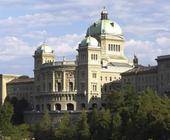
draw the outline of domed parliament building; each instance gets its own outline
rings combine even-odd
[[[128,60],[124,54],[124,45],[125,41],[122,30],[118,24],[108,18],[108,12],[104,9],[101,13],[100,19],[92,24],[87,30],[86,34],[84,38],[80,43],[77,50],[78,54],[75,61],[70,61],[66,60],[58,61],[55,60],[55,54],[53,50],[45,43],[38,47],[33,55],[34,59],[34,78],[30,78],[22,76],[10,76],[7,85],[8,92],[9,96],[23,97],[27,99],[37,111],[42,111],[46,108],[51,111],[60,110],[80,110],[84,108],[89,109],[95,107],[100,108],[105,105],[104,100],[105,96],[112,90],[112,87],[108,86],[111,83],[119,81],[121,78],[120,74],[133,68],[133,64]]]

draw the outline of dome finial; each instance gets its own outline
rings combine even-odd
[[[89,26],[88,35],[89,37],[90,35],[90,28]]]
[[[104,6],[102,11],[101,14],[101,20],[107,20],[108,18],[108,13],[105,6]]]

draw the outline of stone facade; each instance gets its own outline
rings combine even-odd
[[[152,89],[161,95],[166,94],[169,96],[170,92],[170,55],[165,55],[163,56],[158,56],[156,60],[157,60],[158,65],[156,66],[144,66],[136,64],[134,68],[125,72],[121,74],[122,78],[121,80],[122,82],[122,86],[129,84],[130,84],[134,87],[135,91],[140,92],[148,88]]]
[[[9,97],[12,98],[14,97],[18,99],[19,100],[23,99],[27,100],[30,104],[32,104],[34,91],[34,79],[32,78],[27,77],[29,76],[21,76],[19,77],[18,77],[14,79],[7,83],[7,92]]]
[[[166,95],[170,96],[170,55],[165,55],[163,56],[158,56],[156,60],[157,60],[158,65],[157,68],[158,66],[157,70],[158,84],[158,93],[161,94],[168,94]]]
[[[46,108],[51,111],[60,110],[76,110],[76,104],[75,100],[76,90],[76,62],[74,61],[64,61],[66,60],[60,61],[55,61],[55,56],[54,52],[50,47],[45,44],[42,44],[41,46],[36,49],[34,56],[34,78],[35,76],[34,85],[35,88],[33,106],[38,111],[42,111]]]
[[[3,104],[5,99],[7,96],[7,83],[14,79],[15,79],[20,76],[16,75],[12,75],[6,74],[0,74],[0,105],[2,105]]]

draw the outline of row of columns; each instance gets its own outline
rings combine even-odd
[[[68,79],[66,77],[66,71],[63,71],[62,74],[62,78],[61,82],[58,82],[62,85],[61,86],[62,91],[74,91],[75,89],[75,80],[76,80],[74,77],[73,81],[67,81]],[[58,88],[58,83],[56,83],[55,73],[53,70],[52,77],[52,90],[53,92],[58,91],[59,87]],[[70,89],[70,83],[69,82],[73,83],[72,84],[72,89]]]

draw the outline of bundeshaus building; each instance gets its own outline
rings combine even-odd
[[[26,76],[12,75],[0,75],[0,85],[1,103],[3,103],[6,96],[15,97],[19,99],[23,98],[27,100],[32,105],[33,109],[39,111],[43,111],[46,107],[49,111],[66,110],[82,110],[83,108],[90,109],[94,107],[100,108],[105,105],[102,99],[110,92],[117,87],[122,83],[124,84],[130,81],[132,75],[136,74],[135,70],[137,69],[139,72],[140,67],[135,65],[137,60],[133,62],[128,60],[124,53],[124,47],[125,41],[122,29],[117,23],[109,19],[107,9],[103,9],[101,13],[100,18],[87,28],[86,34],[83,40],[79,44],[77,50],[78,54],[74,61],[69,61],[64,59],[60,61],[55,60],[55,53],[45,42],[37,48],[33,56],[34,58],[34,78],[30,78]],[[159,75],[160,81],[164,74],[169,72],[164,69],[169,68],[170,61],[170,57],[164,57],[162,56],[157,58],[158,64],[159,64],[157,67],[149,68],[143,73],[153,72],[152,77]],[[165,88],[164,83],[162,83],[159,88],[156,80],[152,86],[156,91],[164,92],[161,86]],[[164,63],[167,67],[163,68]],[[123,76],[123,82],[120,82],[122,78]],[[162,72],[160,71],[165,70]],[[167,87],[167,81],[166,84]]]

